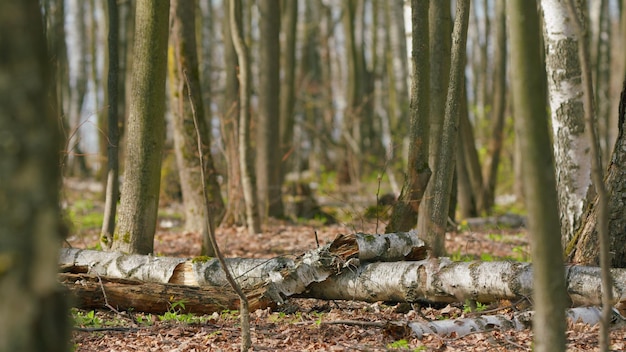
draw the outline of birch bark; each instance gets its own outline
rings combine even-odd
[[[582,92],[583,88],[580,62],[578,56],[578,39],[568,7],[568,2],[561,0],[542,0],[541,4],[544,14],[544,31],[547,74],[555,159],[556,176],[557,180],[562,240],[564,244],[569,242],[581,225],[581,220],[591,183],[591,144],[585,133],[584,109]]]

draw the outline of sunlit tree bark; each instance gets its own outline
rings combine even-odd
[[[112,249],[125,252],[145,254],[153,252],[153,241],[156,228],[160,183],[160,174],[162,151],[165,134],[165,81],[167,65],[167,50],[169,7],[169,0],[160,1],[138,0],[136,12],[136,28],[132,85],[130,101],[130,114],[128,124],[128,141],[124,178],[119,215],[119,225],[113,237]]]
[[[591,144],[585,133],[583,97],[580,93],[583,89],[580,62],[578,56],[578,44],[580,39],[576,33],[568,7],[568,1],[554,0],[541,0],[543,11],[547,70],[554,149],[559,201],[562,240],[565,245],[571,240],[581,224],[581,217],[587,203],[588,192],[591,186]]]

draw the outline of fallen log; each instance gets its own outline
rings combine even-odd
[[[483,315],[478,317],[468,317],[430,321],[359,321],[355,320],[341,321],[320,321],[325,325],[345,325],[372,326],[385,329],[389,335],[396,336],[401,339],[409,334],[421,340],[426,335],[436,335],[442,337],[451,337],[458,338],[473,333],[485,332],[496,329],[501,331],[531,329],[534,311],[525,311],[512,314]],[[600,310],[596,307],[576,307],[566,311],[567,324],[580,323],[590,325],[596,325],[600,320]]]
[[[326,252],[316,252],[293,260],[285,258],[264,259],[227,259],[228,264],[244,289],[261,289],[260,297],[270,298],[279,304],[284,297],[295,296],[321,299],[402,302],[417,302],[421,301],[446,303],[470,300],[486,303],[504,299],[514,301],[524,297],[530,297],[532,292],[532,267],[530,263],[507,262],[453,262],[446,258],[442,258],[410,262],[389,262],[361,263],[346,255],[328,256]],[[120,254],[65,249],[60,261],[73,272],[81,269],[95,275],[123,278],[154,282],[146,279],[161,278],[167,283],[193,286],[225,288],[227,284],[218,262],[212,259],[198,261],[176,258],[141,256],[125,256]],[[599,305],[601,300],[599,267],[568,266],[566,270],[567,280],[567,291],[572,306]],[[617,307],[623,307],[626,302],[626,269],[612,269]],[[109,259],[91,264],[85,259],[103,256]],[[159,276],[149,272],[148,267],[160,272]],[[342,251],[335,249],[335,253]]]
[[[225,310],[234,310],[239,309],[239,298],[230,287],[223,288],[208,286],[203,287],[155,283],[121,278],[101,277],[95,275],[59,273],[59,281],[68,289],[74,307],[84,309],[101,309],[107,307],[119,310],[131,310],[149,313],[161,314],[173,309],[182,313],[208,314]],[[274,305],[272,301],[260,298],[257,291],[247,290],[246,294],[250,299],[250,310],[263,309]]]

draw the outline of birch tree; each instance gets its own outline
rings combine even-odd
[[[35,0],[0,2],[0,46],[3,51],[0,57],[0,129],[2,136],[0,149],[0,256],[0,351],[70,351],[69,341],[70,333],[68,314],[69,305],[56,280],[58,256],[61,240],[64,236],[59,206],[60,160],[61,140],[58,125],[58,112],[55,108],[54,81],[47,52],[39,2]]]
[[[515,126],[519,136],[523,155],[524,185],[529,222],[529,231],[532,237],[531,245],[532,259],[535,266],[533,296],[536,312],[533,322],[534,338],[534,350],[542,352],[565,351],[565,277],[563,267],[557,196],[552,150],[547,123],[547,105],[545,91],[545,72],[540,50],[540,41],[539,18],[536,1],[522,0],[509,0],[507,9],[509,14],[512,61],[512,85],[514,97]]]
[[[121,200],[119,225],[113,237],[112,249],[125,252],[145,254],[152,253],[157,216],[160,182],[160,172],[165,129],[164,113],[165,109],[165,80],[167,65],[167,51],[169,8],[169,0],[160,1],[140,0],[136,6],[136,27],[132,84],[130,103],[130,112],[128,124],[128,141],[124,180]]]
[[[581,217],[587,202],[588,193],[591,186],[591,143],[585,133],[584,109],[582,92],[583,88],[580,62],[578,56],[578,44],[580,39],[577,34],[568,7],[568,2],[560,0],[542,0],[541,4],[544,15],[544,25],[546,63],[555,159],[556,176],[558,189],[562,241],[565,245],[571,240],[581,224]]]

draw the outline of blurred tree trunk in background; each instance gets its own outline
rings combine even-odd
[[[458,129],[460,110],[465,81],[466,47],[470,0],[458,0],[452,36],[451,58],[448,90],[445,106],[445,115],[441,133],[439,152],[433,177],[430,182],[434,183],[432,198],[427,198],[423,201],[429,203],[422,211],[425,221],[418,222],[418,232],[420,236],[430,247],[429,251],[431,256],[437,257],[445,254],[444,242],[449,210],[450,199],[456,162],[456,145],[458,137]]]
[[[241,169],[239,163],[239,156],[238,149],[239,141],[238,137],[239,125],[238,119],[240,114],[239,107],[238,57],[233,44],[228,6],[224,6],[222,17],[222,31],[224,50],[224,69],[225,77],[223,98],[221,103],[220,124],[225,156],[227,172],[227,198],[226,212],[222,223],[224,226],[245,224],[245,207],[243,191],[241,180]]]
[[[0,61],[0,130],[3,134],[0,149],[0,200],[0,256],[2,264],[0,282],[0,351],[36,352],[41,351],[70,351],[69,305],[56,279],[60,242],[65,237],[59,208],[60,162],[61,141],[56,108],[55,83],[52,67],[59,63],[55,60],[50,60],[47,52],[39,1],[0,1],[0,46],[3,50]]]
[[[429,1],[412,0],[411,4],[412,14],[412,43],[413,47],[412,54],[412,69],[409,141],[409,155],[406,175],[402,190],[398,200],[393,206],[390,221],[385,229],[385,233],[408,231],[416,226],[418,212],[423,195],[432,173],[428,163],[429,119],[430,89],[429,76],[430,64],[429,41]]]
[[[488,147],[486,158],[483,165],[483,180],[484,184],[479,192],[484,192],[480,198],[483,204],[478,204],[480,212],[490,213],[495,204],[495,191],[500,161],[500,156],[502,152],[504,140],[504,127],[506,107],[507,86],[506,82],[507,68],[507,53],[505,0],[496,0],[495,9],[495,36],[493,66],[493,80],[492,93],[493,101],[490,119],[490,130],[491,134]]]
[[[88,38],[85,44],[86,49],[83,56],[92,58],[90,64],[89,80],[93,88],[92,101],[94,106],[94,110],[84,117],[84,122],[96,120],[99,128],[98,139],[101,160],[104,160],[103,154],[107,147],[107,139],[106,141],[107,127],[105,122],[107,119],[108,102],[107,75],[109,62],[106,52],[106,35],[105,34],[108,21],[108,12],[106,9],[106,2],[91,0],[86,2],[88,5],[86,12],[88,16]],[[86,127],[92,123],[82,123],[80,126],[84,131],[74,130],[78,137],[85,132]],[[99,167],[99,172],[96,176],[103,180],[102,175],[103,167]],[[87,156],[81,153],[81,157],[77,161],[84,162]],[[70,78],[74,70],[70,64]],[[84,169],[87,170],[87,164]]]
[[[557,182],[559,186],[558,190],[562,239],[564,246],[570,241],[581,225],[581,217],[586,206],[591,184],[591,168],[590,141],[585,132],[584,110],[582,90],[581,67],[578,55],[578,38],[569,9],[568,2],[557,0],[541,0],[543,10],[546,58],[546,65],[549,93]]]
[[[119,132],[118,125],[120,108],[118,104],[119,72],[119,11],[116,0],[107,0],[108,35],[107,46],[108,68],[107,91],[109,104],[107,108],[106,133],[107,138],[100,138],[107,141],[106,145],[107,155],[107,166],[105,174],[105,200],[103,222],[100,237],[100,242],[103,248],[109,248],[112,243],[116,217],[117,203],[119,196]]]
[[[365,0],[346,0],[344,4],[343,22],[344,26],[347,69],[346,106],[344,110],[343,119],[341,127],[341,145],[343,157],[339,159],[338,180],[339,184],[358,184],[364,170],[365,155],[376,155],[377,149],[372,133],[374,121],[373,115],[374,81],[372,68],[367,66],[365,48]]]
[[[256,166],[258,201],[259,211],[264,220],[267,216],[283,217],[283,208],[281,186],[281,172],[280,106],[280,19],[281,15],[280,8],[280,0],[259,0],[258,4],[259,14],[259,82],[258,97],[259,101],[256,128]]]
[[[456,164],[458,179],[458,200],[460,215],[461,218],[478,217],[478,204],[482,204],[480,198],[484,193],[480,191],[482,184],[482,176],[480,170],[479,159],[475,144],[474,132],[469,117],[466,84],[463,88],[463,92],[461,98],[461,102],[459,120],[459,142],[457,146],[457,160]]]
[[[550,352],[565,351],[566,346],[565,331],[565,315],[566,301],[565,278],[560,233],[559,214],[553,156],[547,120],[546,85],[545,67],[541,56],[540,25],[536,1],[522,0],[508,0],[512,61],[512,85],[514,96],[515,127],[519,134],[523,156],[523,177],[526,196],[526,208],[528,212],[528,228],[531,235],[531,250],[534,267],[533,292],[535,315],[533,319],[534,349],[539,352]]]
[[[202,234],[202,255],[215,256],[215,251],[210,242],[207,215],[213,219],[212,224],[218,226],[224,213],[224,206],[211,153],[211,139],[210,130],[206,123],[199,75],[195,29],[195,2],[184,0],[171,0],[171,23],[169,55],[168,55],[170,94],[170,109],[173,114],[173,127],[174,146],[181,186],[185,218],[185,231]],[[206,180],[202,178],[197,139],[200,138],[203,150]],[[206,213],[203,187],[206,187],[209,205],[208,214]],[[194,114],[197,118],[197,132],[194,123]]]
[[[69,123],[68,154],[66,169],[66,174],[71,176],[84,177],[89,174],[86,159],[81,143],[82,108],[87,90],[88,77],[87,70],[87,61],[89,57],[95,58],[95,56],[90,55],[88,51],[88,44],[95,41],[87,41],[87,33],[86,18],[88,14],[87,10],[89,7],[87,1],[75,1],[69,2],[69,8],[70,16],[73,20],[69,21],[71,25],[70,32],[77,36],[74,44],[75,54],[75,60],[71,60],[77,65],[71,70],[73,74],[69,81],[70,86],[68,104],[68,119]]]
[[[281,165],[280,184],[282,186],[285,175],[289,169],[295,166],[297,171],[298,165],[293,164],[294,157],[290,157],[296,147],[293,140],[295,119],[294,113],[295,101],[296,47],[297,28],[298,18],[298,1],[286,0],[281,1],[282,21],[281,30],[283,34],[282,54],[281,58],[282,74],[280,89],[280,146],[279,161]]]
[[[210,139],[212,136],[212,130],[213,114],[212,110],[213,100],[213,79],[214,67],[213,52],[217,49],[215,44],[218,40],[214,30],[215,18],[212,0],[206,1],[196,1],[195,22],[195,32],[198,62],[198,66],[202,99],[205,115],[198,117],[204,119]]]
[[[67,96],[69,96],[69,84],[68,61],[65,28],[65,0],[42,0],[45,23],[45,30],[47,41],[48,54],[53,65],[52,75],[54,83],[55,101],[57,116],[62,127],[63,139],[62,143],[65,148],[71,131],[69,129],[69,122],[64,112],[68,110],[65,105]],[[67,164],[68,150],[64,150],[64,154],[60,164],[64,167]]]
[[[242,4],[241,0],[231,0],[229,8],[230,29],[233,43],[236,51],[239,63],[239,102],[240,106],[239,110],[238,129],[238,158],[241,171],[242,186],[246,211],[246,225],[250,234],[255,234],[261,232],[261,226],[258,209],[255,172],[251,158],[250,123],[250,103],[251,87],[250,66],[248,50],[242,31]]]
[[[133,74],[130,104],[127,153],[119,215],[119,225],[114,235],[112,249],[124,252],[144,254],[152,253],[158,208],[162,151],[165,135],[165,81],[167,66],[167,46],[169,21],[169,0],[154,2],[147,0],[138,0],[136,7],[136,32],[135,36]]]
[[[598,133],[600,145],[602,149],[602,159],[604,167],[608,164],[612,146],[611,125],[612,108],[611,99],[611,84],[612,58],[611,45],[613,37],[611,13],[609,11],[608,0],[597,0],[590,3],[590,15],[589,28],[591,32],[590,52],[592,61],[592,65],[595,69],[594,74],[594,99],[596,106],[596,114],[598,121]]]

